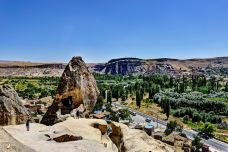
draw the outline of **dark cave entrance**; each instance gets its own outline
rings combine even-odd
[[[70,113],[73,109],[72,105],[73,107],[73,103],[72,96],[69,96],[69,97],[62,99],[61,102],[63,105],[63,107],[61,109],[61,113],[62,115],[66,114],[70,114]]]

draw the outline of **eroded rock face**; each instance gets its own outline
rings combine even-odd
[[[104,69],[106,74],[116,74],[127,75],[136,73],[141,71],[142,70],[141,68],[144,63],[144,61],[140,59],[136,58],[122,58],[118,59],[115,59],[111,60],[107,63],[105,65],[105,69]]]
[[[93,76],[89,71],[85,63],[82,59],[81,57],[73,57],[69,63],[66,67],[63,73],[56,93],[56,97],[52,105],[50,106],[41,123],[48,125],[53,125],[57,117],[56,113],[60,108],[61,110],[61,114],[69,114],[73,109],[78,108],[82,103],[85,108],[84,114],[86,115],[87,114],[92,111],[96,103],[99,92],[96,83],[96,81]]]
[[[27,110],[24,106],[21,99],[19,97],[17,93],[12,87],[8,85],[5,85],[0,87],[0,125],[11,125],[25,123],[28,118],[29,118],[29,114]]]

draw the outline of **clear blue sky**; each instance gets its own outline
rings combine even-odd
[[[102,62],[113,58],[124,57],[153,58],[165,57],[180,58],[228,56],[228,0],[0,0],[0,60],[48,61],[67,62],[71,57],[80,55],[88,62]]]

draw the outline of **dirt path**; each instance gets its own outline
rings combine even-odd
[[[8,134],[2,127],[1,125],[0,128],[0,152],[33,152],[35,151],[27,147],[20,143]]]

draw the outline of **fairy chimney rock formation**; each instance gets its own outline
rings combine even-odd
[[[4,85],[0,87],[0,125],[13,125],[18,124],[25,123],[28,118],[29,118],[29,114],[27,110],[24,106],[21,99],[20,98],[17,93],[11,86],[7,85]]]
[[[56,96],[56,97],[53,103],[49,108],[47,112],[44,116],[41,122],[42,123],[47,125],[51,125],[55,123],[57,116],[56,117],[56,113],[60,108],[61,110],[61,114],[69,114],[73,109],[78,108],[81,104],[83,105],[85,109],[84,113],[88,113],[92,111],[96,103],[99,92],[96,83],[96,81],[93,76],[89,71],[85,63],[82,59],[81,57],[73,57],[66,67],[61,77],[59,85],[57,89]]]

